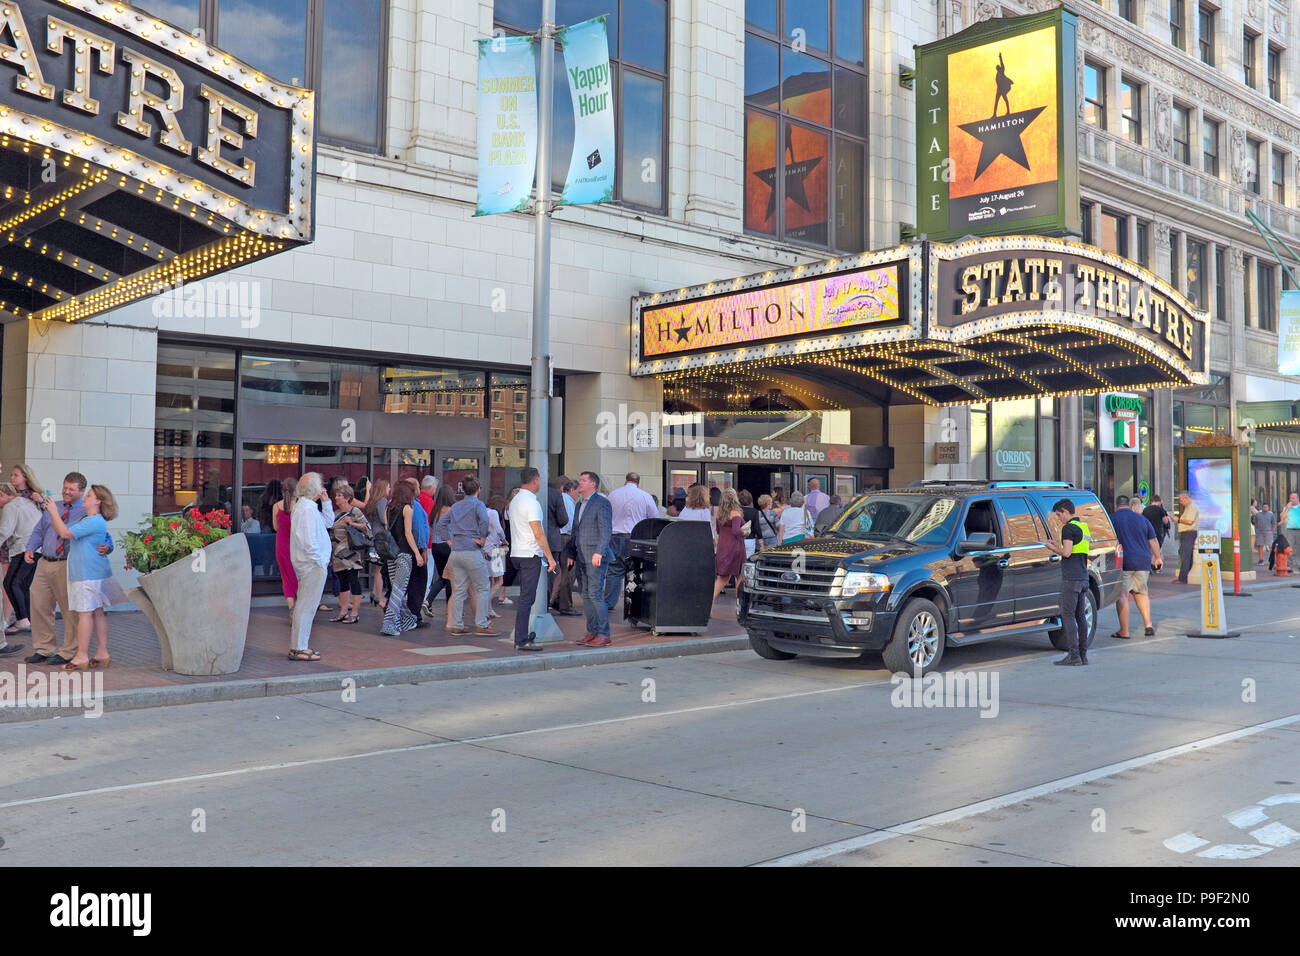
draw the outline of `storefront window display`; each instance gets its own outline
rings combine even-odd
[[[1059,423],[1056,399],[1047,398],[1006,401],[971,406],[970,477],[992,480],[1055,480],[1059,475],[1059,461],[1057,456]]]

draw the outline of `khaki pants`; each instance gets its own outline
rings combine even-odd
[[[69,660],[76,656],[77,650],[78,613],[70,610],[68,604],[67,561],[50,561],[38,556],[35,573],[30,588],[31,619],[34,652],[50,657],[55,650],[54,612],[56,604],[63,612],[64,634],[62,644],[58,650],[59,655]]]

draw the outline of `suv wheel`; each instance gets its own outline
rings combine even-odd
[[[882,652],[884,664],[891,673],[906,673],[913,676],[930,670],[937,666],[944,652],[946,635],[942,612],[933,602],[923,599],[914,599],[908,603],[897,619],[892,639]]]
[[[760,657],[770,660],[789,660],[795,658],[796,654],[774,649],[766,639],[750,634],[749,639],[752,648]]]
[[[1096,597],[1089,588],[1085,593],[1086,599],[1085,615],[1089,628],[1089,645],[1095,635],[1097,624]],[[1049,637],[1054,648],[1061,651],[1066,651],[1067,647],[1064,629],[1059,628],[1049,632]]]

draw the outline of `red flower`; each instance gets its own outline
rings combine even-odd
[[[145,535],[143,539],[143,543],[148,544],[152,539],[152,535]]]
[[[180,522],[176,521],[170,521],[169,524],[169,528],[174,530],[180,527]]]

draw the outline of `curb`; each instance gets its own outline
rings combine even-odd
[[[357,688],[515,674],[696,655],[748,649],[750,645],[746,635],[691,639],[668,643],[477,660],[423,664],[286,677],[133,689],[105,692],[102,699],[104,713],[146,708],[342,690],[342,681],[352,678]],[[44,708],[12,707],[0,709],[0,724],[63,717],[85,716],[85,709],[74,707]]]

